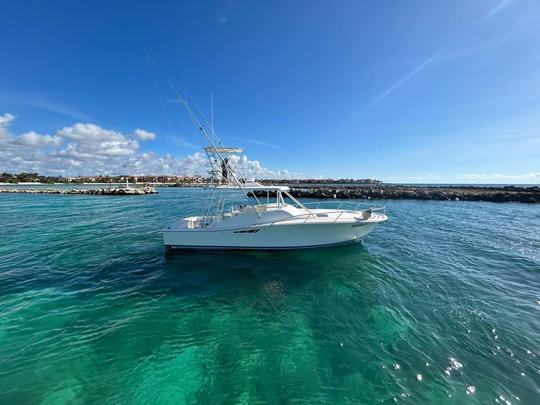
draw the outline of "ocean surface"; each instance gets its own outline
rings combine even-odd
[[[540,205],[423,201],[384,201],[390,220],[379,227],[359,246],[313,251],[276,253],[180,253],[165,257],[159,230],[177,218],[198,213],[203,189],[162,188],[159,195],[126,197],[14,194],[0,194],[0,404],[112,403],[238,403],[325,403],[540,404]]]

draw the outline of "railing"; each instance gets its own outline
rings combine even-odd
[[[270,224],[273,225],[277,223],[291,220],[295,219],[299,219],[305,217],[306,217],[304,223],[312,216],[316,216],[316,215],[308,213],[304,214],[301,214],[293,216],[282,218],[275,221]]]
[[[370,213],[378,211],[384,211],[386,207],[371,207],[367,204],[363,203],[343,202],[339,202],[338,208],[335,208],[336,211],[339,210],[339,215],[331,222],[336,223],[343,213],[349,211],[356,211],[360,206],[364,205],[366,208],[361,211],[370,211]],[[317,213],[305,213],[289,217],[279,219],[271,223],[273,225],[277,223],[291,220],[296,219],[300,219],[305,217],[304,223],[306,223],[310,217],[318,217]],[[338,202],[313,202],[305,204],[301,203],[305,206],[308,205],[317,204],[314,209],[320,208],[320,205],[338,204]],[[344,204],[354,205],[354,209],[339,209],[345,205]]]
[[[320,208],[332,209],[341,210],[339,209],[354,211],[363,206],[365,210],[366,209],[371,209],[371,211],[384,211],[385,207],[373,207],[366,203],[359,203],[348,201],[314,201],[316,202],[301,203],[307,208],[317,209]]]

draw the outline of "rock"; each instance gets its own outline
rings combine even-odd
[[[118,196],[123,195],[140,195],[153,194],[158,192],[152,187],[146,186],[141,188],[116,188],[104,189],[106,188],[98,189],[47,189],[26,189],[18,188],[0,189],[0,193],[24,193],[37,194],[35,193],[44,194],[58,194],[81,195],[114,195]]]
[[[322,199],[327,198],[338,199],[416,199],[421,200],[464,201],[510,202],[533,203],[540,203],[540,187],[528,187],[508,186],[496,188],[478,187],[473,186],[467,187],[450,186],[442,187],[418,186],[383,185],[376,187],[358,186],[354,187],[348,186],[342,189],[321,186],[317,188],[305,189],[295,189],[293,185],[289,193],[298,198],[317,198]],[[256,194],[262,197],[266,192]]]

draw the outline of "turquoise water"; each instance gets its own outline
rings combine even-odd
[[[110,197],[13,194],[0,195],[0,403],[11,404],[102,402],[113,403],[495,403],[539,404],[540,392],[540,206],[530,205],[457,202],[385,201],[390,221],[376,229],[361,246],[315,251],[276,253],[185,253],[164,257],[159,230],[176,217],[197,213],[202,189],[161,189],[159,195],[140,197]]]

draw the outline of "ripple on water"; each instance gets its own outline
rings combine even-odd
[[[163,189],[159,195],[142,198],[97,198],[89,196],[1,195],[0,232],[3,240],[0,249],[0,403],[71,402],[84,397],[88,402],[268,402],[370,403],[385,402],[426,403],[535,403],[539,395],[540,357],[537,347],[540,336],[538,317],[540,293],[540,217],[537,207],[513,204],[403,201],[385,201],[390,220],[366,239],[364,246],[298,253],[182,253],[165,259],[158,230],[181,213],[195,214],[201,190]]]

